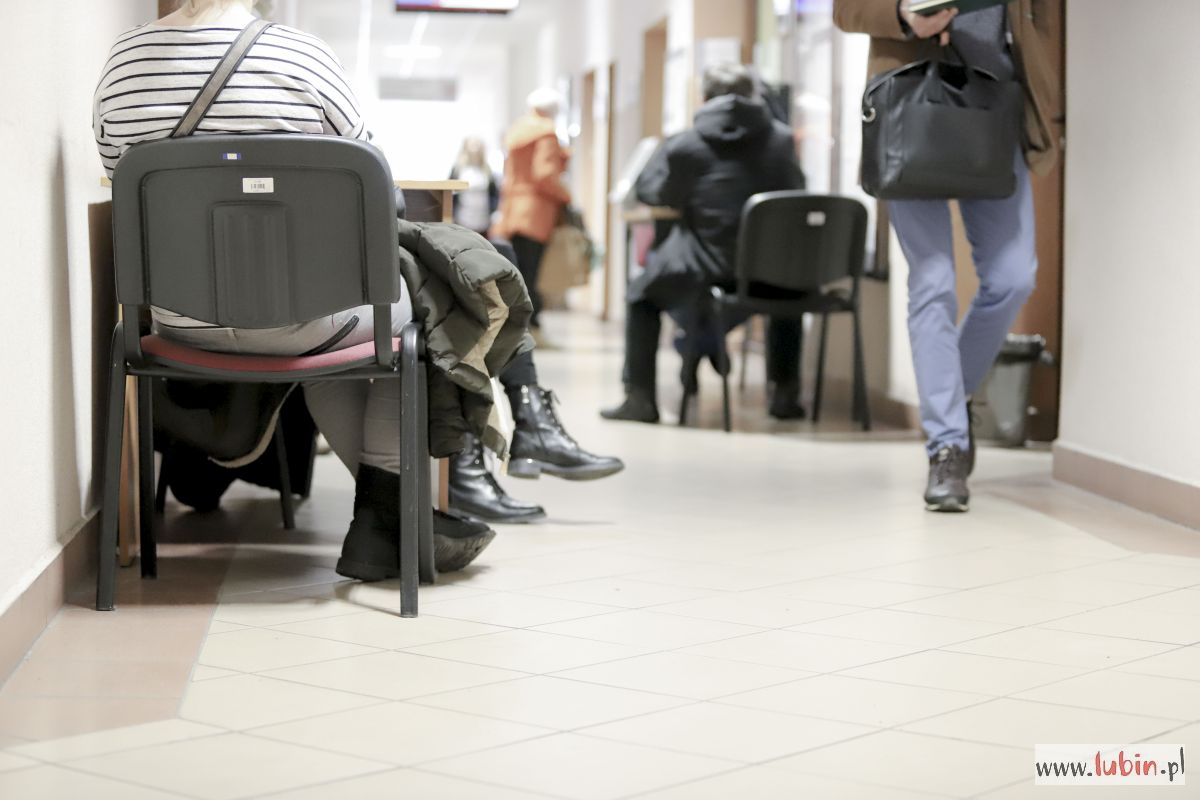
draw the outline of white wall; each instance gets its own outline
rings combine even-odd
[[[118,33],[155,17],[153,0],[91,0],[85,3],[40,3],[0,0],[0,11],[10,34],[0,55],[0,146],[5,154],[5,171],[0,184],[0,240],[4,248],[4,292],[0,294],[0,312],[10,337],[0,352],[0,370],[7,382],[0,399],[0,415],[4,420],[4,458],[0,460],[0,494],[4,510],[3,556],[0,560],[0,612],[4,611],[70,540],[94,509],[93,433],[92,293],[87,204],[108,199],[98,182],[102,173],[91,130],[91,97],[109,48]]]
[[[1200,487],[1200,195],[1194,186],[1200,173],[1200,106],[1197,102],[1200,74],[1192,49],[1200,21],[1200,4],[1193,0],[1155,0],[1151,14],[1132,14],[1121,0],[1088,0],[1067,5],[1067,76],[1068,140],[1066,174],[1063,372],[1060,443],[1085,453]]]

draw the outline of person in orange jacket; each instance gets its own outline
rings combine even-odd
[[[558,92],[543,87],[530,94],[527,103],[529,111],[512,125],[505,138],[507,154],[498,221],[493,231],[496,236],[510,241],[517,255],[518,268],[524,278],[534,305],[534,312],[531,324],[537,334],[542,301],[537,285],[539,269],[546,244],[558,222],[562,209],[571,202],[570,192],[561,181],[569,160],[569,151],[559,143],[554,120],[558,113],[560,102]]]

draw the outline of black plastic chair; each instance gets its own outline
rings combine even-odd
[[[113,332],[96,602],[100,611],[114,608],[120,464],[126,376],[290,384],[305,380],[399,380],[401,389],[400,587],[402,616],[416,616],[419,579],[433,580],[432,507],[426,418],[427,404],[421,328],[412,322],[393,338],[390,306],[401,297],[394,186],[386,160],[376,148],[359,141],[323,136],[267,135],[192,137],[141,144],[124,154],[112,178],[117,296],[124,317]],[[312,320],[363,304],[374,305],[374,343],[309,356],[269,357],[220,354],[192,349],[149,334],[149,306],[162,307],[213,325],[241,328],[271,328]],[[144,578],[156,577],[151,381],[138,379],[141,571]]]
[[[711,292],[719,320],[759,314],[798,319],[809,313],[822,316],[816,381],[811,418],[815,424],[820,418],[829,315],[836,313],[852,314],[854,343],[853,354],[854,381],[851,416],[867,431],[871,428],[860,320],[860,278],[865,256],[867,210],[860,202],[849,197],[812,195],[794,190],[754,194],[743,208],[738,240],[736,293],[730,294],[715,286]],[[728,368],[722,370],[724,427],[727,433],[732,430]],[[766,288],[796,294],[795,299],[780,299],[761,296]],[[849,288],[830,285],[849,280]]]

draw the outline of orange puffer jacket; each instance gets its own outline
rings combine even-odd
[[[562,206],[570,203],[571,195],[561,181],[569,159],[569,152],[559,144],[552,120],[531,114],[516,121],[506,136],[505,147],[508,152],[500,205],[500,218],[493,233],[506,239],[521,235],[539,242],[548,241],[557,223]]]

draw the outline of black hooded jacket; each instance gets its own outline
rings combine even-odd
[[[639,200],[650,205],[672,207],[682,212],[682,220],[650,256],[646,271],[630,286],[630,300],[648,299],[665,308],[688,302],[698,289],[734,280],[738,228],[742,209],[749,197],[760,192],[805,188],[805,179],[798,162],[791,130],[773,119],[763,102],[735,95],[724,95],[708,101],[696,114],[694,128],[667,139],[637,178],[635,190]]]

